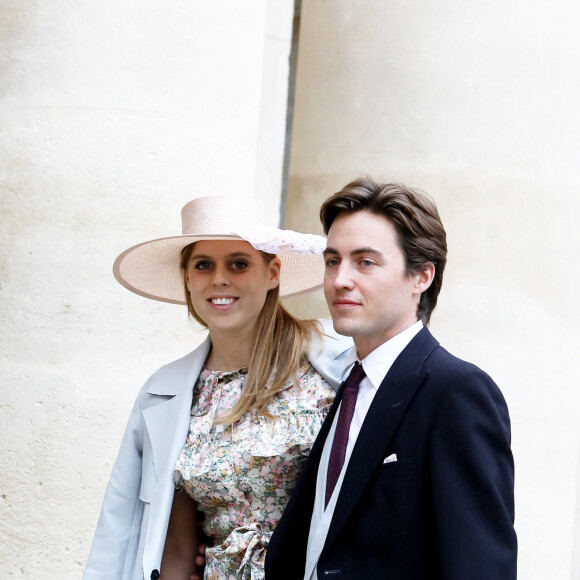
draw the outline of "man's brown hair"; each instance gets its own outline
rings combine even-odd
[[[323,204],[320,211],[320,217],[325,234],[328,234],[333,222],[340,214],[366,211],[383,216],[392,222],[396,230],[400,247],[405,258],[407,276],[414,275],[424,270],[430,262],[435,266],[434,277],[430,287],[421,295],[417,313],[418,318],[427,324],[436,305],[438,296],[441,289],[447,253],[446,234],[435,203],[427,194],[398,183],[379,184],[367,176],[353,181],[327,199]]]

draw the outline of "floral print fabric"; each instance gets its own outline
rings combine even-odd
[[[239,399],[246,377],[246,371],[224,372],[203,369],[194,388],[189,435],[175,468],[174,476],[178,487],[184,487],[205,513],[204,530],[215,545],[206,551],[205,579],[263,580],[265,552],[273,530],[280,518],[303,464],[334,398],[334,391],[310,365],[300,369],[299,389],[290,384],[271,398],[268,409],[275,419],[269,420],[250,411],[233,424],[225,425],[214,422],[217,418],[226,414]]]

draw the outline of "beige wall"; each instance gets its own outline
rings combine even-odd
[[[1,431],[0,564],[5,575],[27,578],[78,578],[87,554],[103,491],[135,393],[148,375],[160,365],[190,350],[202,338],[179,307],[154,303],[128,293],[110,275],[116,254],[135,242],[180,231],[179,208],[193,196],[221,192],[277,199],[280,191],[287,76],[293,1],[283,0],[195,2],[45,2],[0,0],[0,357],[0,427]],[[573,0],[477,3],[364,0],[303,0],[301,34],[287,223],[300,230],[319,231],[316,210],[325,197],[359,174],[403,181],[429,191],[436,198],[449,234],[449,268],[432,329],[449,350],[484,367],[502,387],[511,409],[517,484],[517,525],[520,541],[520,577],[526,580],[579,580],[580,538],[579,478],[580,444],[578,378],[571,368],[579,349],[576,256],[580,235],[575,218],[579,211],[580,45],[576,29],[580,10]],[[326,312],[320,294],[317,300],[294,300],[291,308],[304,314]]]
[[[526,580],[567,580],[580,578],[578,479],[580,463],[579,380],[573,363],[578,360],[580,311],[575,305],[580,279],[575,257],[580,247],[580,162],[580,38],[577,32],[580,8],[573,0],[506,2],[343,0],[303,0],[289,187],[288,226],[315,230],[319,227],[316,213],[321,201],[355,177],[366,173],[380,180],[398,180],[430,192],[437,202],[448,232],[449,258],[442,295],[432,323],[432,331],[449,350],[485,368],[499,384],[510,406],[516,469],[516,516],[520,547],[520,577]],[[316,302],[295,301],[292,308],[305,315],[325,312],[321,295]]]
[[[111,268],[115,256],[130,245],[147,239],[180,233],[180,209],[189,199],[205,194],[255,195],[278,203],[280,198],[293,1],[285,0],[195,2],[36,1],[0,0],[0,213],[1,217],[0,270],[0,428],[1,432],[0,565],[4,575],[25,578],[79,578],[87,556],[107,480],[135,394],[152,371],[192,349],[204,336],[187,321],[184,309],[147,300],[127,292],[113,279]]]

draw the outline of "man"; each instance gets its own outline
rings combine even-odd
[[[327,238],[324,291],[337,332],[353,337],[355,345],[345,370],[343,385],[314,445],[300,479],[270,543],[266,559],[267,580],[321,580],[325,578],[412,580],[516,580],[517,541],[514,529],[513,471],[508,410],[499,389],[483,371],[450,355],[425,328],[438,299],[446,260],[446,235],[434,203],[427,196],[397,184],[378,184],[369,179],[358,179],[328,199],[321,208],[321,218]]]

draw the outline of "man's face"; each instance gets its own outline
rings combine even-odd
[[[330,227],[325,254],[325,265],[324,292],[333,320],[335,329],[338,333],[353,337],[360,358],[364,358],[373,350],[417,321],[417,308],[421,293],[428,288],[433,274],[428,270],[413,276],[407,276],[404,256],[399,245],[395,228],[389,218],[366,211],[350,213],[340,214]]]

